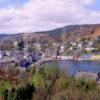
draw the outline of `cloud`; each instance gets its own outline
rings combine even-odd
[[[59,27],[65,26],[66,25],[75,24],[92,23],[100,22],[99,17],[100,19],[100,12],[92,11],[87,9],[86,7],[87,5],[91,5],[95,0],[79,0],[81,1],[73,0],[29,0],[26,2],[22,4],[24,5],[18,6],[11,6],[0,9],[0,32],[7,33],[14,33],[27,32],[31,32],[47,30],[53,29]]]
[[[95,0],[81,0],[83,4],[88,5],[92,4]]]

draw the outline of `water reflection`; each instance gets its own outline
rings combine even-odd
[[[64,61],[59,61],[57,62],[59,67],[63,68],[66,72],[67,74],[73,76],[79,71],[87,72],[91,72],[95,73],[100,72],[100,62],[98,61],[92,62],[94,61],[72,61],[62,60]],[[52,61],[46,63],[49,65],[55,62],[55,61],[50,62]]]

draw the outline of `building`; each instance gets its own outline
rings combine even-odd
[[[51,57],[51,50],[50,49],[46,49],[44,55],[45,58],[47,58]]]
[[[90,47],[86,47],[85,50],[89,52],[95,49],[96,48]]]
[[[0,58],[1,60],[3,56],[2,55],[2,51],[0,51]]]
[[[74,42],[70,42],[72,46],[76,46],[77,44]]]
[[[66,29],[64,27],[62,30],[61,38],[61,42],[64,43],[66,42]]]
[[[100,60],[100,55],[92,55],[91,60]]]
[[[79,60],[91,60],[92,55],[90,54],[84,54],[83,56],[79,57]]]
[[[41,44],[37,42],[33,44],[35,45],[34,46],[37,51],[40,51],[41,49]]]
[[[66,46],[62,45],[60,47],[60,53],[64,53],[65,49],[65,47]]]
[[[77,47],[80,49],[82,49],[82,44],[83,46],[82,42],[81,42],[77,44]]]
[[[18,48],[18,42],[16,40],[13,44],[16,51]]]

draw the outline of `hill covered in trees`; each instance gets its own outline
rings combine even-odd
[[[100,36],[100,24],[88,25],[88,24],[86,25],[71,25],[60,28],[54,29],[55,30],[45,31],[38,32],[28,33],[23,33],[9,34],[0,34],[0,42],[6,40],[10,40],[15,41],[19,39],[22,34],[22,36],[26,36],[30,35],[29,38],[31,37],[32,38],[33,36],[33,40],[35,38],[37,40],[41,39],[43,40],[43,37],[44,39],[44,40],[46,39],[50,40],[51,38],[56,40],[60,40],[62,33],[65,33],[66,34],[65,39],[66,37],[66,40],[70,41],[80,39],[84,37],[96,38],[96,37]],[[44,37],[47,37],[45,38]]]

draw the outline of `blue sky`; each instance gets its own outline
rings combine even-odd
[[[100,23],[100,8],[99,3],[100,5],[100,0],[0,0],[0,33],[11,33],[28,32],[32,32],[49,30],[61,27],[68,25],[77,24],[96,24]]]
[[[0,8],[4,8],[12,5],[19,6],[20,6],[24,3],[30,1],[28,0],[0,0]],[[93,4],[88,7],[88,9],[95,10],[100,10],[100,0],[95,0]]]
[[[0,8],[9,7],[7,6],[15,5],[16,6],[21,5],[29,0],[0,0]]]
[[[93,10],[97,10],[100,11],[100,0],[95,0],[93,4],[89,6],[89,9]]]

